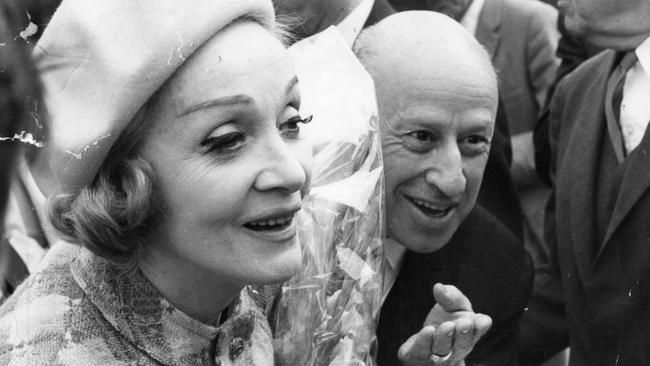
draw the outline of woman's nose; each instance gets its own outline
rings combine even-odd
[[[292,193],[300,190],[305,186],[307,178],[306,168],[301,165],[297,149],[293,149],[279,136],[274,136],[267,144],[263,151],[264,167],[258,175],[254,187],[260,191],[264,191],[278,189]]]
[[[443,194],[449,198],[458,198],[465,192],[466,186],[466,179],[463,170],[463,165],[462,156],[456,144],[452,144],[444,149],[444,153],[436,155],[433,159],[432,164],[425,174],[425,179],[427,183],[433,185]]]

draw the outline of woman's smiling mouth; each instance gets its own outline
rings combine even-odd
[[[263,239],[275,242],[285,242],[294,238],[297,233],[297,226],[295,218],[297,213],[301,208],[300,204],[292,206],[280,208],[264,212],[251,221],[246,222],[243,226],[250,233]]]
[[[279,217],[271,219],[265,220],[260,220],[249,222],[244,225],[248,229],[256,231],[264,231],[268,230],[273,231],[279,231],[284,229],[292,224],[295,213],[282,217]]]

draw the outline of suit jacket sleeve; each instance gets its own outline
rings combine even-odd
[[[565,311],[563,291],[559,266],[559,257],[557,251],[555,212],[555,188],[554,186],[551,195],[547,204],[545,216],[545,238],[549,248],[550,256],[547,262],[536,264],[533,293],[528,305],[528,310],[524,315],[520,324],[519,345],[519,356],[522,365],[536,365],[541,363],[569,345],[569,339]],[[564,100],[563,83],[560,83],[551,103],[549,118],[549,143],[551,154],[551,176],[554,176],[558,155],[557,150],[560,133],[561,121],[559,113],[559,103]]]

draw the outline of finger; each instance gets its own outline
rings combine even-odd
[[[436,331],[435,327],[431,326],[425,326],[418,333],[412,336],[402,345],[398,351],[398,358],[403,362],[410,362],[418,360],[427,360],[431,353],[433,338]]]
[[[474,326],[473,319],[467,318],[461,318],[455,321],[455,334],[453,342],[453,357],[458,360],[464,359],[466,355],[470,353],[475,345]]]
[[[452,351],[453,344],[455,331],[455,323],[449,321],[441,324],[436,331],[433,342],[433,347],[429,349],[431,353],[442,356],[447,354]]]
[[[469,300],[462,292],[452,285],[445,285],[438,283],[433,286],[433,293],[436,303],[440,304],[447,312],[461,311],[472,311],[472,306]]]
[[[492,325],[492,320],[489,316],[482,314],[476,314],[473,320],[474,324],[474,343],[478,342],[478,341],[484,334],[488,332]]]

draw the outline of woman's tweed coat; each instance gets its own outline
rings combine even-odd
[[[207,325],[191,318],[168,303],[139,271],[127,273],[85,249],[68,243],[58,243],[48,254],[40,270],[25,281],[0,309],[0,365],[273,365],[273,355],[270,331],[266,320],[249,295],[249,290],[244,290],[238,300],[229,307],[230,317],[219,327]]]

